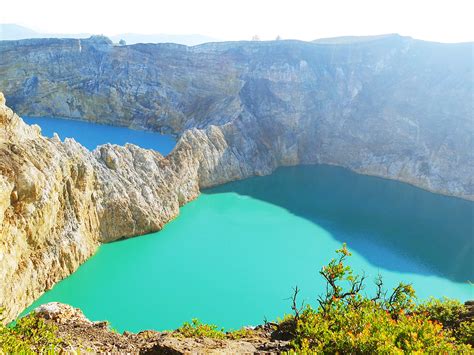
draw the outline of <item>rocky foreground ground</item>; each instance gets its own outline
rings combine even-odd
[[[137,333],[124,332],[120,334],[112,329],[106,321],[93,322],[86,318],[81,310],[61,303],[53,302],[41,306],[34,310],[32,314],[48,323],[58,327],[57,335],[61,340],[60,345],[56,347],[56,351],[88,353],[117,353],[140,354],[170,354],[227,353],[225,354],[277,353],[291,351],[290,340],[291,336],[282,325],[275,323],[269,323],[255,327],[248,327],[238,333],[227,333],[224,337],[219,339],[207,336],[186,336],[178,330],[161,332],[148,330]],[[467,301],[465,305],[465,311],[460,320],[470,322],[474,321],[474,301]]]
[[[86,318],[81,310],[59,303],[50,303],[39,307],[34,311],[36,315],[58,326],[58,335],[63,341],[62,348],[66,351],[72,351],[110,353],[176,354],[189,353],[226,353],[230,354],[241,353],[276,353],[289,350],[289,340],[282,340],[280,336],[276,336],[275,325],[271,323],[253,328],[249,328],[245,335],[238,339],[215,339],[207,337],[191,338],[184,337],[175,331],[161,332],[148,330],[137,333],[125,332],[121,334],[111,330],[107,322],[93,322]]]

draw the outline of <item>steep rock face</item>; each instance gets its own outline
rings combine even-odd
[[[325,163],[339,165],[359,172],[405,181],[432,191],[474,200],[473,168],[474,164],[472,86],[472,43],[444,44],[425,42],[394,35],[337,43],[309,43],[293,41],[213,43],[192,47],[168,44],[154,45],[113,46],[106,38],[93,38],[88,40],[56,39],[0,42],[0,84],[15,109],[24,114],[63,116],[170,132],[197,140],[214,137],[223,150],[218,162],[210,160],[200,167],[201,186],[205,186],[258,174],[269,174],[276,166],[306,163]]]
[[[97,180],[92,168],[86,161],[84,148],[71,141],[63,144],[41,137],[39,127],[28,127],[9,109],[0,103],[0,225],[0,304],[6,308],[6,318],[12,318],[35,298],[57,281],[71,273],[94,252],[98,245],[97,237],[93,231],[98,228],[98,216],[92,199]]]
[[[99,216],[99,242],[106,242],[111,241],[124,237],[130,237],[156,231],[162,228],[164,224],[178,215],[179,211],[179,206],[197,197],[199,192],[196,174],[198,169],[193,165],[193,161],[180,160],[175,167],[169,160],[164,159],[158,152],[143,149],[133,145],[119,146],[106,145],[100,147],[92,153],[93,168],[99,178],[98,188],[100,192],[97,201],[97,212]],[[187,172],[181,175],[176,172]]]
[[[62,142],[56,137],[49,139],[41,136],[39,127],[26,125],[12,110],[5,106],[5,101],[0,92],[0,305],[6,308],[6,319],[12,319],[24,308],[55,283],[75,271],[79,265],[94,253],[100,242],[106,242],[159,230],[179,213],[179,206],[197,197],[199,191],[197,173],[200,164],[191,153],[191,146],[183,141],[167,160],[156,152],[129,145],[124,147],[105,145],[91,152],[69,138]]]
[[[186,46],[172,44],[144,45],[135,45],[131,51],[128,46],[114,47],[109,39],[96,37],[88,40],[51,39],[14,41],[0,41],[0,55],[2,59],[0,66],[0,85],[12,106],[20,114],[48,115],[79,118],[121,125],[180,132],[189,127],[204,126],[209,122],[222,122],[235,115],[236,107],[232,103],[241,85],[231,64],[220,61],[221,72],[214,73],[215,61],[203,61],[201,56],[191,54]],[[17,61],[22,54],[26,56],[21,64]]]

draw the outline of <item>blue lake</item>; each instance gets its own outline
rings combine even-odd
[[[90,150],[94,149],[99,145],[110,143],[121,145],[128,143],[135,144],[147,149],[152,149],[160,152],[161,154],[166,155],[173,149],[176,143],[175,139],[170,135],[166,135],[153,132],[138,130],[134,130],[124,127],[119,127],[75,120],[46,117],[28,117],[22,116],[23,120],[29,124],[36,124],[40,126],[42,130],[42,134],[48,137],[52,137],[55,131],[63,141],[66,137],[74,139]]]

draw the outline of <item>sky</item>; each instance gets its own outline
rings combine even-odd
[[[89,33],[111,35],[126,33],[155,34],[159,33],[174,34],[201,34],[224,40],[247,40],[257,35],[263,40],[273,39],[278,35],[285,39],[313,40],[319,38],[349,35],[370,35],[396,33],[420,39],[441,42],[453,42],[474,41],[474,0],[288,0],[139,0],[6,0],[1,4],[0,23],[16,23],[44,33]]]

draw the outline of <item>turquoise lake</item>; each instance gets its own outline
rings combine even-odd
[[[264,319],[273,320],[290,312],[289,297],[295,284],[302,290],[302,299],[316,306],[316,296],[323,291],[324,283],[317,271],[334,256],[334,252],[345,241],[353,254],[348,263],[358,272],[364,272],[368,277],[367,293],[371,291],[371,282],[379,272],[384,278],[387,288],[391,288],[401,281],[413,283],[419,298],[448,296],[462,300],[473,299],[474,263],[473,231],[474,203],[431,193],[406,184],[374,177],[359,175],[338,167],[320,165],[281,168],[269,176],[252,178],[205,190],[199,198],[181,208],[181,215],[157,233],[103,245],[94,256],[69,277],[56,285],[35,302],[30,309],[46,302],[59,301],[78,307],[92,320],[109,320],[118,331],[162,330],[175,328],[194,318],[230,329],[262,323]]]

